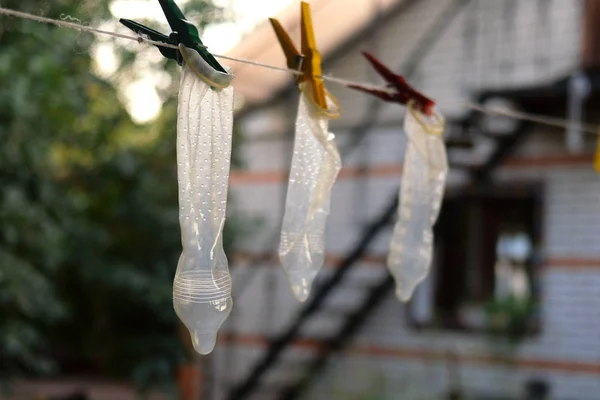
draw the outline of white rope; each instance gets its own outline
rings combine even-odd
[[[118,38],[126,39],[139,42],[140,43],[145,42],[153,45],[178,49],[178,46],[155,41],[139,36],[127,35],[95,28],[73,22],[62,20],[57,20],[39,16],[23,12],[13,10],[0,7],[0,14],[2,14],[19,18],[31,20],[42,23],[55,25],[62,27],[99,34],[112,36]]]

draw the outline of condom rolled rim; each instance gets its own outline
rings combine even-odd
[[[444,132],[444,118],[439,114],[434,109],[430,117],[425,116],[416,109],[416,104],[414,100],[410,100],[408,103],[408,109],[411,114],[415,119],[424,129],[426,133],[436,136],[442,136]]]
[[[184,271],[186,272],[176,274],[173,285],[173,299],[188,303],[204,303],[221,300],[231,296],[232,281],[229,274],[221,271],[214,273],[210,271]]]
[[[188,66],[194,73],[197,76],[212,87],[219,89],[223,89],[229,86],[235,75],[215,70],[212,66],[205,61],[197,51],[191,49],[180,43],[178,46],[181,54],[184,60]]]
[[[325,90],[325,94],[328,101],[328,108],[324,108],[319,105],[314,98],[313,94],[313,90],[312,86],[306,83],[300,83],[298,87],[305,97],[309,103],[313,106],[317,113],[317,115],[322,116],[329,119],[338,119],[341,114],[341,110],[339,102],[329,91]]]

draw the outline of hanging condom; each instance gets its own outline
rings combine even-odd
[[[223,230],[225,219],[230,164],[232,131],[233,88],[227,87],[217,91],[203,79],[198,76],[196,70],[184,64],[179,92],[177,135],[177,147],[179,198],[179,216],[183,250],[179,260],[173,286],[173,300],[175,312],[189,330],[195,350],[201,354],[209,354],[214,347],[218,330],[231,311],[231,280],[228,270],[228,263],[223,248]]]
[[[388,267],[396,282],[396,297],[405,302],[409,300],[418,284],[425,279],[429,271],[433,252],[433,233],[432,228],[438,216],[443,196],[448,167],[445,145],[443,140],[444,120],[439,114],[434,113],[433,117],[428,118],[414,109],[414,104],[410,103],[405,118],[404,129],[408,138],[398,210],[398,219],[394,228],[388,259]]]
[[[341,167],[341,159],[332,133],[328,133],[328,120],[339,116],[337,101],[328,93],[328,107],[327,111],[314,103],[310,85],[303,83],[299,85],[302,92],[300,99],[295,131],[295,139],[279,248],[278,254],[283,267],[286,272],[292,291],[299,301],[304,301],[308,298],[313,280],[324,262],[324,240],[326,219],[330,209],[330,196],[332,188]]]

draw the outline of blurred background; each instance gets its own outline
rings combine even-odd
[[[600,0],[312,0],[313,23],[325,73],[352,80],[382,84],[359,51],[368,50],[434,100],[446,119],[446,141],[451,169],[441,214],[435,228],[436,248],[430,275],[407,305],[396,300],[385,262],[396,212],[406,138],[401,132],[404,109],[327,82],[343,109],[341,118],[330,123],[345,164],[333,192],[327,235],[327,258],[309,299],[304,305],[294,300],[276,256],[291,157],[298,92],[290,75],[221,59],[235,72],[236,114],[225,245],[234,282],[234,308],[211,356],[196,356],[172,308],[172,281],[181,248],[178,221],[175,148],[177,93],[180,69],[151,46],[1,16],[0,26],[0,399],[112,400],[127,399],[407,399],[600,400],[600,178],[593,168],[596,137],[578,130],[579,124],[600,122]],[[276,16],[299,44],[299,1],[177,0],[212,52],[284,67],[284,56],[266,18]],[[130,18],[168,34],[169,28],[156,0],[0,0],[0,6],[124,33],[117,18]],[[472,111],[465,101],[516,111],[541,114],[570,121],[568,130]]]

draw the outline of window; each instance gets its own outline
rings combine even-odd
[[[521,334],[533,331],[537,325],[534,310],[539,291],[536,284],[536,251],[540,238],[541,197],[539,187],[507,188],[474,193],[466,193],[447,196],[435,227],[436,239],[434,259],[430,276],[418,290],[410,306],[410,319],[417,326],[472,331],[491,331],[499,333]]]

